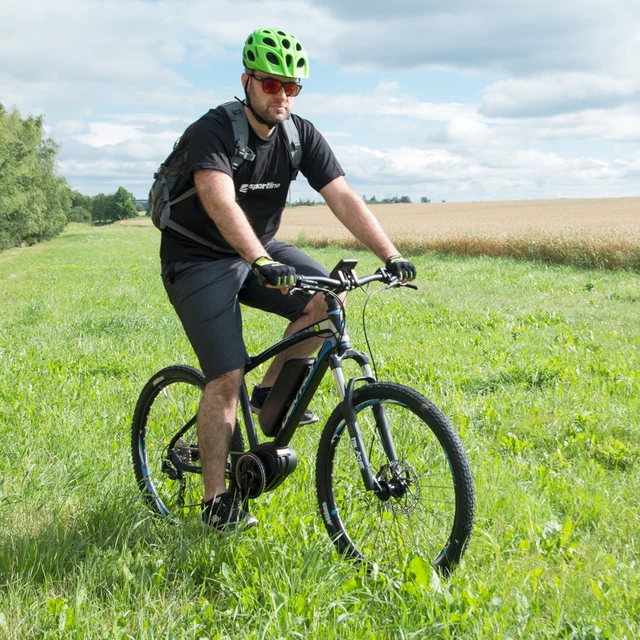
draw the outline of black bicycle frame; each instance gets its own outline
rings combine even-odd
[[[353,405],[353,393],[358,382],[375,382],[367,354],[353,350],[346,332],[344,313],[340,304],[333,296],[325,294],[328,310],[328,318],[295,332],[251,359],[251,363],[245,369],[245,375],[290,347],[314,337],[325,337],[313,367],[302,383],[283,419],[273,440],[275,448],[288,446],[294,435],[301,417],[309,405],[328,368],[332,368],[350,438],[366,489],[375,491],[379,486],[373,474],[361,434],[357,423],[355,409]],[[251,409],[246,383],[243,378],[240,394],[240,403],[250,450],[259,445],[257,433]],[[385,452],[390,461],[396,461],[397,457],[383,408],[379,405],[372,408]],[[354,360],[361,368],[363,375],[352,379],[345,385],[341,364],[348,359]]]

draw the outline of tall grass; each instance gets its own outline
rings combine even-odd
[[[368,576],[334,554],[316,510],[313,471],[319,428],[305,428],[294,443],[300,465],[282,487],[252,503],[260,528],[227,540],[202,533],[195,513],[175,524],[152,517],[137,493],[129,452],[130,421],[139,391],[155,370],[171,363],[197,364],[159,281],[158,232],[148,228],[71,226],[61,237],[39,246],[0,253],[0,638],[43,638],[637,638],[640,632],[640,438],[638,420],[640,413],[640,284],[635,273],[571,268],[493,258],[434,254],[414,255],[419,272],[419,292],[399,291],[375,297],[368,307],[368,327],[380,378],[408,383],[433,399],[455,423],[470,454],[478,498],[476,530],[464,562],[450,579],[414,575]],[[280,335],[284,325],[247,308],[245,338],[251,353],[266,346]],[[361,291],[349,297],[350,336],[355,346],[364,347],[359,317],[366,296]],[[327,378],[312,406],[324,422],[338,400]],[[313,249],[313,255],[329,267],[345,254],[342,248]],[[379,266],[371,254],[357,253],[361,275]]]
[[[608,233],[568,232],[545,233],[533,232],[509,234],[495,233],[484,235],[471,233],[422,236],[417,230],[413,237],[390,234],[397,247],[403,254],[422,255],[433,252],[474,256],[505,257],[521,260],[534,260],[546,263],[568,265],[581,268],[640,271],[640,243],[637,238],[617,232]],[[314,248],[341,247],[347,250],[355,249],[362,250],[363,246],[355,239],[315,236],[311,237],[306,234],[299,234],[296,240],[296,245]]]

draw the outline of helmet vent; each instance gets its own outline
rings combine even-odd
[[[266,45],[271,47],[276,48],[276,42],[271,38],[263,38],[263,43]]]
[[[255,56],[252,51],[248,50],[246,53],[246,55],[249,61],[254,62],[255,62]]]
[[[299,59],[296,66],[298,67],[296,68],[301,68],[305,66],[305,62],[303,58]]]
[[[286,36],[287,34],[285,32],[281,31],[277,31],[277,34],[282,36]]]
[[[285,39],[284,38],[281,42],[284,48],[286,49],[290,49],[291,45],[289,40]]]
[[[301,51],[302,49],[302,47],[300,43],[296,43],[296,51]]]
[[[279,64],[279,61],[276,55],[271,52],[267,52],[266,57],[268,61],[272,64],[277,65]]]
[[[248,40],[247,39],[247,44],[250,45],[254,44],[253,43],[253,36],[250,36]]]
[[[286,66],[289,67],[290,67],[291,64],[293,59],[291,55],[289,54],[287,54],[286,57]]]

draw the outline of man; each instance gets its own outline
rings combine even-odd
[[[238,392],[248,358],[243,342],[240,303],[277,314],[290,320],[286,335],[326,317],[326,304],[320,295],[306,302],[295,296],[282,295],[294,281],[296,272],[307,275],[327,275],[325,268],[293,246],[274,240],[287,197],[292,171],[285,133],[280,126],[290,116],[299,133],[302,152],[300,169],[314,189],[320,192],[337,218],[384,262],[393,274],[405,280],[415,278],[415,266],[403,260],[361,198],[347,185],[341,168],[325,140],[309,122],[291,114],[295,97],[301,89],[298,79],[308,77],[308,57],[300,42],[292,35],[276,29],[257,29],[247,38],[243,53],[244,110],[250,126],[248,147],[255,152],[255,159],[232,170],[235,142],[230,118],[223,108],[213,109],[194,124],[184,170],[185,191],[195,185],[198,195],[173,205],[172,219],[215,245],[212,249],[168,228],[162,232],[161,253],[163,282],[197,356],[207,381],[197,416],[198,439],[204,486],[202,509],[203,524],[216,530],[255,526],[257,519],[243,510],[226,489],[225,469],[236,418]],[[308,356],[319,347],[306,341],[277,356],[250,400],[254,411],[259,411],[284,362],[291,358]],[[319,419],[308,410],[301,423],[309,423]]]

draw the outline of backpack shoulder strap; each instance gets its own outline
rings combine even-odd
[[[249,137],[249,126],[243,106],[239,101],[231,101],[221,105],[225,110],[231,121],[232,125],[235,142],[235,153],[232,162],[232,167],[235,172],[244,160],[251,161],[255,161],[255,153],[247,146]]]
[[[291,158],[293,172],[292,175],[292,180],[296,179],[300,168],[302,157],[302,152],[299,133],[295,124],[291,118],[287,118],[282,124],[287,140],[287,145]]]
[[[249,124],[242,103],[236,100],[221,104],[230,118],[236,143],[235,154],[232,160],[232,166],[235,172],[244,160],[255,161],[255,153],[247,145],[249,137]],[[292,164],[292,180],[295,180],[300,168],[302,157],[302,151],[299,132],[292,119],[288,118],[282,123]]]

